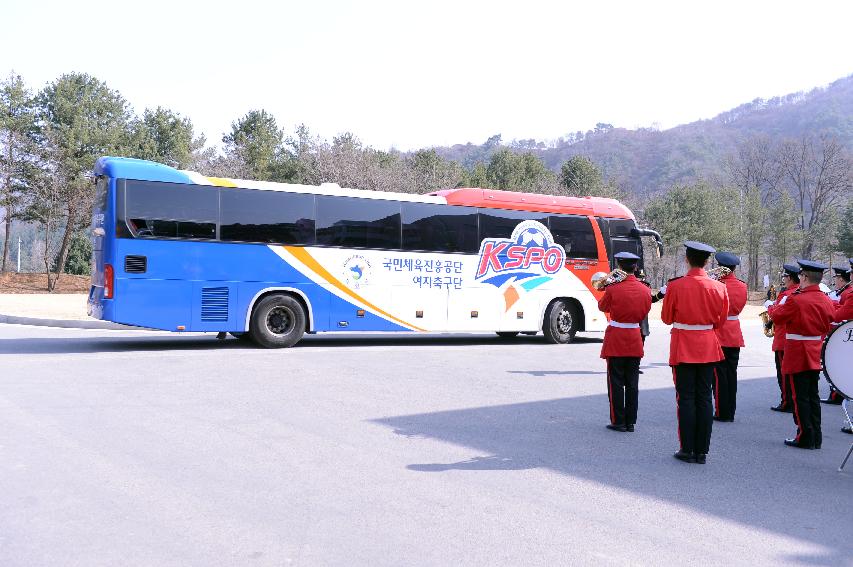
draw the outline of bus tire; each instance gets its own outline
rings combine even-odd
[[[576,307],[569,301],[562,299],[557,299],[552,302],[546,311],[543,323],[543,333],[547,341],[554,344],[567,344],[572,342],[579,327],[580,320],[580,316]]]
[[[502,339],[511,339],[516,338],[519,334],[519,332],[496,332],[497,336],[501,338]]]
[[[259,301],[253,310],[250,323],[250,333],[253,340],[259,345],[266,348],[281,348],[290,347],[297,343],[303,336],[306,324],[306,313],[300,302],[290,296],[277,294],[268,296]]]

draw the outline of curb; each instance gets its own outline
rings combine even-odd
[[[69,320],[49,319],[15,316],[0,314],[0,324],[16,324],[34,326],[86,329],[117,330],[146,330],[144,328],[97,320]]]

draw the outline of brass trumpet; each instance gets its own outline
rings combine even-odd
[[[620,269],[616,269],[605,275],[602,271],[592,276],[592,287],[600,291],[609,285],[620,282],[626,279],[629,274]]]
[[[717,266],[707,272],[709,277],[714,280],[718,281],[732,273],[732,271],[730,268],[723,266]]]
[[[763,331],[766,337],[772,338],[775,334],[774,324],[772,320],[770,319],[768,311],[765,311],[759,314],[763,324]]]

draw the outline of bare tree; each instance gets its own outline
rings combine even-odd
[[[7,271],[13,217],[18,213],[23,194],[27,188],[26,174],[32,150],[32,134],[35,128],[35,115],[31,93],[27,90],[21,77],[13,74],[0,83],[0,205],[4,209],[5,235],[2,253],[2,265],[0,271]]]
[[[37,224],[44,239],[43,262],[48,282],[47,288],[50,293],[54,290],[62,270],[65,260],[60,253],[61,248],[57,248],[57,236],[67,221],[67,189],[70,184],[61,162],[61,151],[56,140],[56,134],[49,127],[42,132],[42,142],[39,149],[38,162],[29,174],[30,182],[26,206],[20,216],[23,220]]]
[[[821,223],[827,219],[829,210],[846,202],[851,190],[851,180],[853,176],[851,169],[851,158],[836,138],[822,134],[816,142],[812,136],[805,136],[799,140],[786,142],[783,146],[781,154],[781,163],[785,173],[785,178],[798,207],[800,227],[803,231],[804,235],[801,253],[804,258],[812,257],[821,231]]]
[[[759,263],[762,246],[768,229],[767,206],[778,194],[780,182],[784,175],[778,159],[778,152],[771,140],[765,137],[756,137],[739,142],[735,155],[729,157],[726,162],[726,169],[732,183],[740,190],[743,207],[740,217],[729,221],[738,224],[737,228],[744,237],[747,260],[747,283],[751,289],[758,289]]]

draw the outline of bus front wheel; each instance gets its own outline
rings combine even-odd
[[[250,324],[250,331],[252,339],[261,346],[267,348],[280,348],[292,346],[300,340],[304,334],[306,317],[305,310],[297,300],[287,295],[274,295],[263,298],[256,306],[253,311]]]
[[[566,344],[572,342],[579,327],[580,320],[578,311],[575,305],[565,300],[556,300],[551,303],[546,312],[543,324],[543,334],[548,342],[556,344]]]

